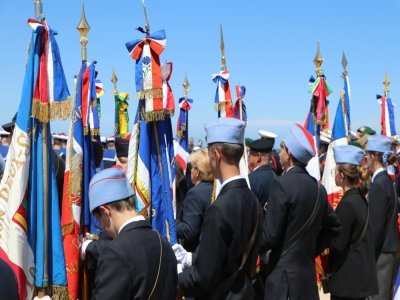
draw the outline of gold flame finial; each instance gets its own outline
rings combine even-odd
[[[317,46],[317,52],[315,57],[313,61],[316,67],[315,71],[317,76],[319,77],[323,74],[321,66],[322,66],[323,61],[324,61],[322,56],[320,52],[320,44],[318,41]]]
[[[347,68],[348,62],[345,55],[345,52],[343,51],[342,59],[341,63],[343,67],[343,73],[342,71],[343,77],[346,77],[348,72],[347,73]]]
[[[226,70],[226,65],[225,48],[223,34],[222,24],[221,26],[220,24],[220,42],[221,56],[222,66],[222,70]]]
[[[113,69],[111,80],[112,84],[113,82],[114,90],[114,94],[117,93],[117,83],[118,79],[115,73],[115,70]]]
[[[187,73],[185,75],[185,79],[182,85],[183,85],[184,91],[184,97],[187,97],[188,95],[190,83],[188,82]]]
[[[383,89],[385,93],[386,98],[387,97],[390,90],[389,86],[390,84],[389,76],[388,75],[388,71],[386,71],[385,78],[383,83],[384,87]]]
[[[90,30],[90,27],[86,19],[84,7],[83,3],[82,5],[82,12],[80,21],[78,25],[77,26],[77,30],[79,31],[80,35],[80,42],[82,46],[82,61],[86,61],[87,59],[87,55],[86,46],[88,42],[87,35]]]

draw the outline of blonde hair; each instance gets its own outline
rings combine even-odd
[[[192,169],[195,168],[199,169],[200,174],[200,178],[198,178],[202,181],[213,181],[212,169],[209,160],[208,151],[203,148],[201,149],[191,153],[190,156],[190,163],[191,161]]]

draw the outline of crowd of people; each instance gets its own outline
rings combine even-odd
[[[81,246],[81,256],[91,272],[93,299],[222,299],[319,299],[318,282],[333,299],[392,299],[394,286],[399,266],[398,194],[399,162],[397,155],[399,141],[379,135],[369,127],[360,127],[347,144],[333,147],[336,168],[334,174],[336,185],[342,188],[343,195],[335,210],[328,200],[327,192],[322,184],[307,172],[307,164],[318,153],[322,175],[330,138],[322,139],[317,152],[312,134],[296,123],[283,140],[277,152],[274,148],[276,135],[260,129],[258,140],[245,139],[245,123],[234,118],[220,118],[205,124],[207,148],[203,147],[200,139],[196,147],[192,138],[189,144],[189,164],[185,172],[176,164],[176,231],[180,243],[172,245],[156,231],[152,230],[151,223],[135,211],[134,192],[126,177],[130,137],[92,139],[97,173],[91,180],[89,191],[90,210],[104,230],[99,240],[87,239]],[[53,139],[53,164],[59,187],[62,187],[68,138],[66,134],[54,134]],[[4,125],[1,133],[0,175],[3,171],[16,118],[12,122]],[[1,292],[13,299],[14,283],[6,264],[0,261],[0,278],[10,281]],[[240,161],[247,160],[248,178],[241,175]],[[320,257],[323,272],[316,272],[316,257]]]

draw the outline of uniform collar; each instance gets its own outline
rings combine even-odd
[[[382,167],[378,169],[373,173],[373,175],[371,179],[371,183],[373,183],[374,180],[378,174],[386,170]]]
[[[141,215],[137,215],[139,216],[136,216],[126,221],[120,228],[118,232],[119,235],[120,233],[125,226],[133,222],[142,221],[146,219]]]

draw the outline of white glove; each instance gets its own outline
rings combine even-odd
[[[85,259],[86,254],[86,250],[87,246],[94,240],[86,240],[82,243],[80,255],[82,261],[86,260]]]
[[[191,252],[187,252],[180,244],[176,244],[172,246],[172,248],[174,251],[178,264],[181,264],[185,267],[191,266],[192,264],[192,254]]]

